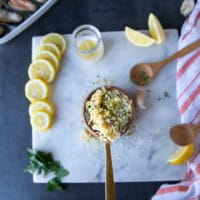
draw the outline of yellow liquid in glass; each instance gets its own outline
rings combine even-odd
[[[96,44],[93,40],[87,39],[82,41],[78,44],[78,48],[82,51],[85,51],[85,53],[80,53],[79,56],[83,59],[88,61],[94,59],[98,56],[98,49],[94,50],[95,51],[87,52],[88,51],[89,51],[95,48]]]

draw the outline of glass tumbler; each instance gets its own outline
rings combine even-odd
[[[85,24],[87,25],[82,25],[78,27],[74,30],[72,35],[73,39],[73,44],[75,48],[77,55],[84,61],[88,63],[95,63],[101,59],[103,55],[104,51],[104,46],[102,40],[100,31],[95,27],[96,26]]]

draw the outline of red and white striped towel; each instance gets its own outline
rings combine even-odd
[[[177,80],[176,84],[177,88],[177,99],[179,111],[181,119],[181,123],[200,123],[200,47],[186,56],[179,58],[177,65],[177,72],[176,76]],[[160,187],[156,193],[152,198],[152,200],[200,200],[200,151],[198,151],[187,164],[187,170],[186,175],[183,181],[179,183],[175,184],[165,184]],[[185,46],[200,38],[200,0],[198,0],[194,9],[183,25],[179,42],[179,49],[181,49]]]

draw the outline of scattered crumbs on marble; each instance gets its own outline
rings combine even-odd
[[[160,128],[158,128],[154,131],[157,133],[160,133]]]
[[[170,125],[169,127],[168,125],[168,129],[171,129],[172,125]]]
[[[121,143],[120,141],[119,146],[123,147],[124,146],[122,142]]]
[[[99,138],[97,138],[91,135],[89,131],[86,129],[84,129],[81,134],[80,137],[81,140],[85,143],[95,147],[101,147],[102,145],[102,143]]]
[[[130,143],[134,145],[135,147],[137,145],[140,139],[140,137],[137,136],[133,137],[130,141]]]
[[[121,161],[122,159],[122,157],[118,155],[115,155],[116,160],[117,160]]]
[[[97,73],[96,78],[96,80],[92,82],[92,85],[95,86],[101,84],[108,85],[108,86],[112,85],[112,81],[111,80],[107,78],[103,78],[99,75]]]
[[[136,129],[140,128],[139,124],[135,123],[133,123],[132,128],[134,129]]]
[[[126,133],[126,136],[132,136],[133,134],[133,132],[129,131]]]

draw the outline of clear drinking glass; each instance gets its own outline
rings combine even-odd
[[[85,24],[87,25],[82,25],[78,27],[74,30],[72,35],[73,39],[74,46],[77,54],[83,61],[90,63],[95,63],[101,59],[103,55],[104,51],[104,46],[102,40],[100,31],[95,27],[96,26]]]

